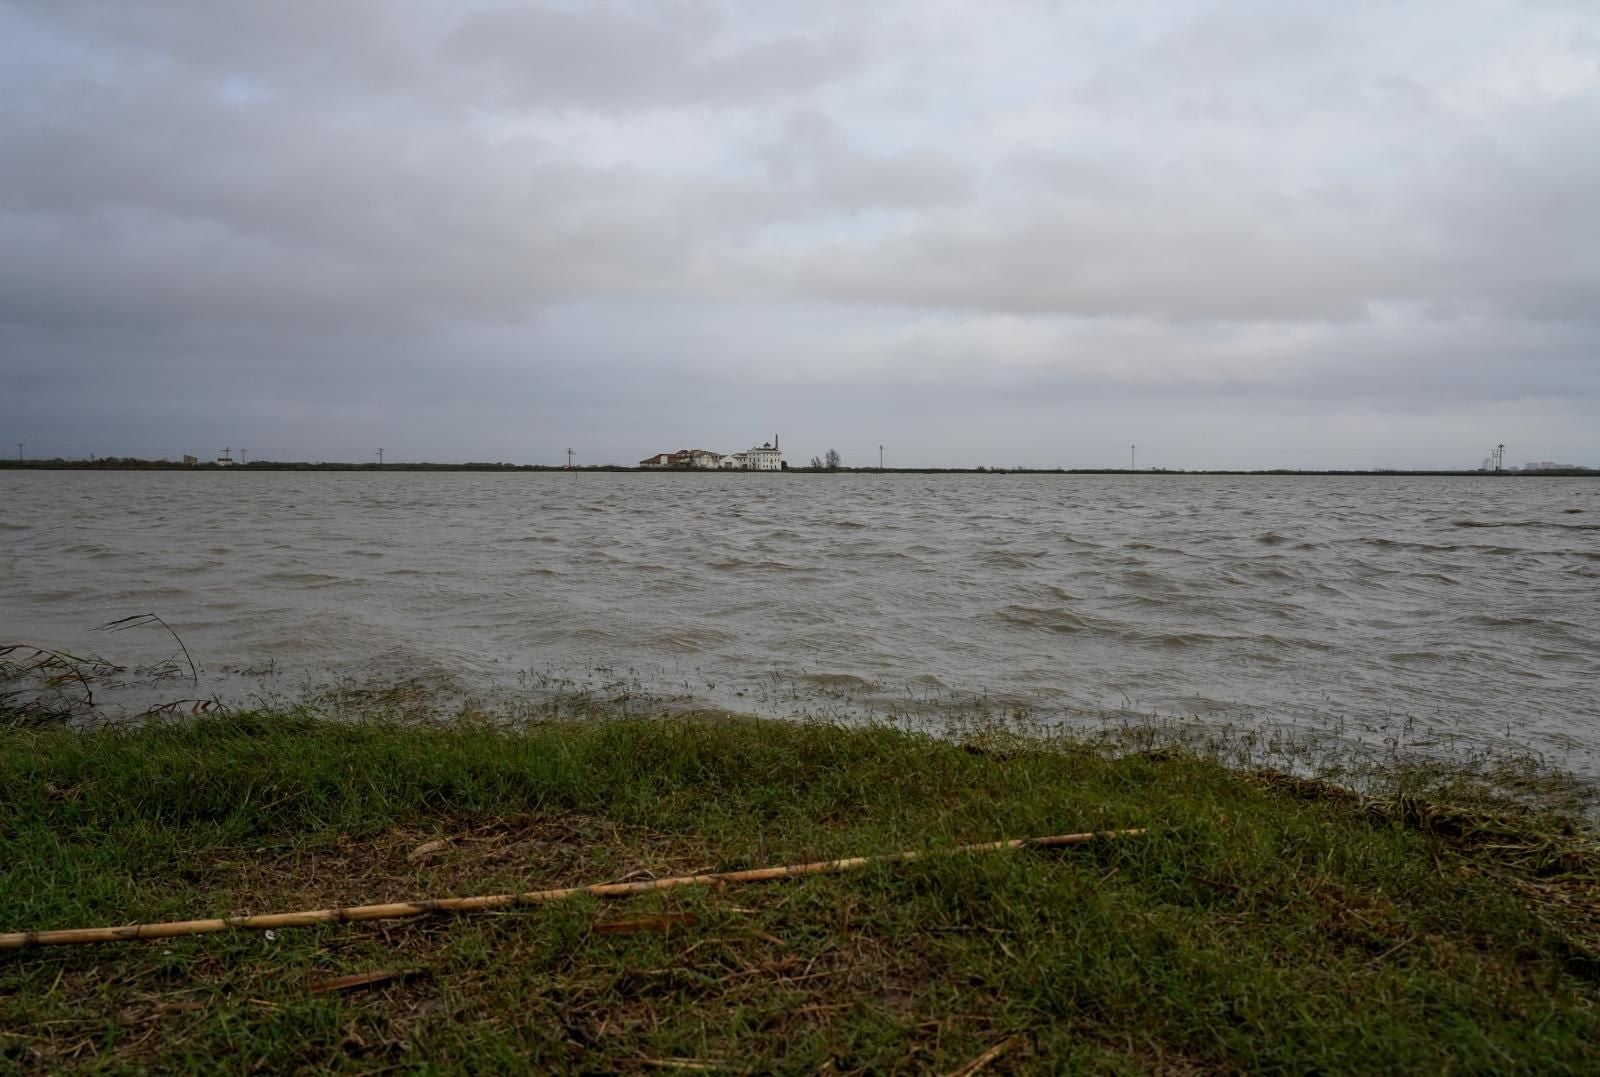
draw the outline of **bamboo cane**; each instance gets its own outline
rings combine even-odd
[[[219,933],[234,929],[264,930],[338,923],[409,918],[440,912],[480,911],[563,900],[585,894],[609,898],[688,886],[723,886],[850,871],[874,864],[906,863],[935,855],[996,852],[1026,847],[1047,848],[1082,844],[1096,839],[1143,835],[1147,831],[1142,828],[1013,839],[964,845],[933,853],[912,851],[719,873],[700,874],[620,883],[607,883],[506,894],[457,897],[290,912],[107,927],[0,933],[0,951],[26,947],[156,939]]]

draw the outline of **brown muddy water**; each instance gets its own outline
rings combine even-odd
[[[172,624],[201,668],[198,694],[238,703],[336,682],[420,678],[487,701],[572,685],[778,716],[913,713],[935,724],[941,712],[993,707],[1084,724],[1129,714],[1275,724],[1349,740],[1517,744],[1584,774],[1600,766],[1600,483],[1580,478],[763,474],[137,472],[0,472],[0,639],[151,662],[174,649],[159,630],[94,635],[97,624],[150,611]],[[170,682],[127,692],[117,706],[142,708],[176,692]]]

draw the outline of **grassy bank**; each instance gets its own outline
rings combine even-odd
[[[665,892],[603,903],[589,897],[506,913],[0,953],[0,1067],[192,1070],[530,1067],[579,1071],[951,1072],[999,1047],[982,1072],[1575,1072],[1593,1070],[1600,1041],[1596,857],[1584,834],[1551,815],[1478,801],[1470,813],[1416,798],[1362,799],[1310,782],[1235,771],[1179,751],[1115,756],[1099,747],[990,738],[958,744],[895,731],[701,717],[588,719],[519,725],[341,722],[291,712],[197,718],[129,730],[0,729],[0,931],[153,921],[682,874],[1079,830],[1150,826],[1151,834],[1064,850],[953,857],[759,886]],[[343,974],[412,970],[378,985],[318,991]]]

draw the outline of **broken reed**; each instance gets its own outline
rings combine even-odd
[[[683,887],[719,887],[792,879],[812,875],[835,874],[881,865],[903,864],[923,859],[931,854],[915,850],[718,873],[703,873],[649,880],[606,883],[503,894],[445,898],[279,913],[110,927],[0,933],[0,950],[42,946],[158,939],[220,933],[232,929],[267,930],[323,924],[403,919],[444,912],[477,912],[560,901],[584,895],[600,898],[616,898]],[[1143,835],[1145,828],[1054,835],[968,844],[939,852],[943,855],[990,853],[1028,848],[1061,848],[1097,840]]]
[[[97,654],[82,657],[62,650],[26,643],[0,644],[0,725],[37,725],[107,718],[95,697],[94,686],[114,676],[123,682],[116,686],[154,685],[184,672],[176,660],[180,652],[188,668],[187,679],[199,686],[198,668],[179,634],[159,615],[147,612],[120,618],[96,627],[93,631],[115,633],[157,625],[172,637],[179,650],[160,662],[137,666],[116,663]],[[216,699],[187,698],[151,705],[133,717],[139,718],[185,711],[191,714],[213,713],[223,709]]]

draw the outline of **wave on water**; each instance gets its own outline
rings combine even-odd
[[[1415,550],[1428,553],[1448,553],[1461,549],[1461,545],[1423,542],[1405,541],[1382,537],[1375,537],[1363,536],[1355,541],[1365,544],[1386,548]]]
[[[1005,550],[989,550],[979,554],[978,561],[987,567],[1005,569],[1029,569],[1047,554],[1043,551],[1033,552]]]
[[[218,474],[74,473],[75,498],[61,499],[58,475],[0,473],[0,503],[26,523],[1,523],[0,638],[69,648],[112,617],[158,608],[203,666],[198,692],[248,699],[251,686],[239,675],[208,682],[213,670],[273,669],[298,681],[334,680],[354,670],[455,668],[468,691],[517,691],[521,670],[577,670],[603,684],[633,676],[640,690],[770,715],[887,713],[906,702],[933,724],[941,699],[1001,701],[1065,721],[1108,713],[1185,713],[1195,700],[1232,699],[1256,714],[1352,737],[1411,716],[1470,736],[1572,746],[1569,762],[1600,770],[1600,698],[1594,690],[1600,643],[1600,550],[1592,549],[1594,481],[1491,482],[1244,477],[987,476],[532,474],[513,477],[441,473],[386,476],[282,472],[250,475],[250,502],[217,510]]]
[[[276,586],[286,585],[291,586],[316,588],[346,586],[353,582],[350,576],[303,570],[301,571],[270,571],[262,574],[256,578],[261,583]]]
[[[709,563],[709,567],[719,571],[761,570],[783,572],[792,572],[801,571],[800,566],[772,560],[748,560],[736,557],[731,557]]]
[[[1058,633],[1074,633],[1088,631],[1115,631],[1115,626],[1108,622],[1091,620],[1064,609],[1037,608],[1013,605],[998,610],[998,617],[1011,624],[1028,628],[1039,628]]]
[[[1580,531],[1593,531],[1600,530],[1600,524],[1584,523],[1568,523],[1557,521],[1529,520],[1501,521],[1490,521],[1466,519],[1452,521],[1455,526],[1465,528],[1547,528]]]

